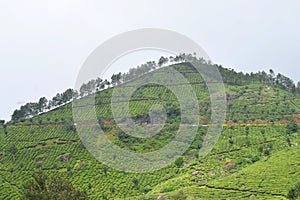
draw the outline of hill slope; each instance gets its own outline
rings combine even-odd
[[[247,199],[253,194],[262,199],[271,198],[284,198],[292,184],[299,181],[299,147],[291,148],[289,144],[296,143],[300,144],[299,133],[286,134],[286,122],[300,115],[300,100],[294,95],[274,85],[261,83],[257,80],[245,85],[227,83],[226,88],[228,95],[228,109],[222,134],[217,144],[209,155],[203,159],[199,160],[197,154],[210,121],[211,108],[207,88],[201,76],[194,70],[184,64],[177,64],[170,67],[180,71],[192,86],[197,96],[200,107],[202,125],[199,126],[197,138],[183,157],[184,164],[180,165],[173,164],[155,172],[143,174],[125,173],[112,169],[100,163],[85,149],[76,132],[72,116],[71,103],[67,104],[54,110],[29,119],[19,121],[4,130],[0,128],[0,168],[1,178],[0,199],[19,199],[22,195],[22,183],[30,178],[33,171],[39,168],[49,174],[56,173],[67,178],[77,187],[87,191],[91,199],[104,199],[131,198],[137,195],[137,198],[155,199],[158,195],[167,194],[169,199],[176,199],[176,195],[187,196],[203,199]],[[121,147],[134,152],[147,152],[159,149],[168,143],[176,132],[180,118],[178,101],[171,91],[159,85],[149,85],[138,89],[131,98],[130,105],[130,111],[135,121],[142,124],[147,123],[148,111],[154,104],[162,104],[166,109],[168,116],[166,124],[160,133],[149,139],[140,139],[127,136],[117,127],[112,115],[110,105],[113,88],[106,89],[96,94],[96,110],[98,121],[109,139]],[[90,118],[88,114],[81,119],[90,127]],[[17,152],[10,151],[12,146],[16,146]],[[280,185],[274,183],[275,178],[279,180]],[[90,96],[82,98],[82,102]],[[163,68],[153,73],[159,73]],[[129,82],[124,85],[134,84]],[[195,176],[191,174],[197,172]]]

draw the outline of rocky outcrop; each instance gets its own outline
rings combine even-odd
[[[159,200],[165,200],[165,196],[163,195],[161,196],[160,196],[156,199]]]
[[[228,170],[236,168],[236,163],[231,163],[233,162],[226,164],[226,169]]]
[[[58,156],[57,159],[58,160],[62,162],[67,162],[71,159],[72,155],[71,153],[66,153],[66,154]]]
[[[200,172],[198,171],[196,171],[191,174],[194,176],[196,176],[200,174]]]

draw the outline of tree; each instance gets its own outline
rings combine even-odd
[[[270,69],[269,72],[268,78],[268,82],[271,84],[273,84],[275,79],[275,75],[274,70]]]
[[[288,144],[288,146],[291,146],[291,141],[289,137],[287,137],[286,140]]]
[[[111,84],[114,86],[120,84],[121,83],[120,79],[121,81],[121,77],[122,75],[120,71],[118,74],[113,74],[111,78]]]
[[[105,166],[103,169],[104,174],[107,175],[107,172],[108,170]]]
[[[299,196],[300,198],[300,183],[298,183],[289,191],[287,196],[289,197],[287,198],[291,200],[298,199]]]
[[[80,96],[82,97],[87,94],[88,87],[87,84],[83,83],[80,88],[79,93],[80,91]]]
[[[132,181],[134,184],[136,189],[137,188],[138,189],[139,180],[137,178],[133,178]]]
[[[96,81],[94,80],[90,80],[87,84],[87,92],[88,94],[92,94],[96,89]]]
[[[175,160],[175,164],[178,168],[182,166],[184,161],[183,158],[184,157],[180,157]]]
[[[78,98],[79,94],[77,90],[73,90],[73,97],[72,95],[73,100]]]
[[[105,88],[105,85],[107,85],[108,89],[111,83],[106,79],[105,79],[103,83]],[[103,87],[103,89],[104,89],[104,88]]]
[[[49,177],[40,170],[33,173],[32,178],[23,184],[24,192],[24,198],[28,200],[37,200],[35,199],[44,200],[55,200],[59,199],[66,200],[83,200],[88,199],[87,193],[82,191],[80,191],[74,188],[70,182],[55,174]]]
[[[58,106],[62,104],[62,97],[60,93],[57,93],[56,96],[55,95],[52,99],[52,104],[54,107]]]
[[[166,58],[162,56],[159,60],[158,63],[159,68],[160,67],[168,62],[168,58]]]
[[[14,155],[18,152],[18,151],[17,147],[13,144],[9,146],[8,146],[6,150],[6,152],[11,154]]]
[[[7,137],[8,132],[7,129],[7,124],[5,124],[3,125],[4,133]]]
[[[67,89],[66,91],[61,94],[61,98],[63,103],[67,103],[68,101],[72,100],[75,93],[76,92],[72,89]]]
[[[5,124],[5,120],[0,120],[0,126],[3,126]]]
[[[3,129],[5,134],[7,134],[7,129],[6,131],[7,125],[5,124],[5,120],[0,120],[0,127],[1,125]]]
[[[114,193],[115,192],[115,188],[113,187],[110,188],[111,193]]]
[[[100,78],[97,78],[95,82],[96,86],[96,91],[98,91],[103,88],[100,87],[102,87],[102,83],[104,81]]]
[[[40,98],[38,104],[38,108],[39,112],[42,112],[46,109],[48,101],[45,97],[41,97],[43,98]]]
[[[286,127],[286,132],[287,134],[291,134],[297,132],[298,130],[298,126],[296,122],[294,121],[296,120],[292,120],[289,122],[288,123]]]
[[[18,121],[18,120],[22,119],[38,114],[39,110],[39,106],[38,103],[34,103],[30,102],[31,103],[28,103],[20,107],[20,109],[15,110],[12,116],[12,120],[14,121]]]

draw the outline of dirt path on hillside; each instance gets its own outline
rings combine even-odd
[[[273,196],[282,197],[286,198],[287,197],[281,194],[276,193],[272,193],[265,191],[265,192],[253,190],[246,190],[234,188],[233,188],[217,187],[209,185],[205,185],[203,186],[209,189],[221,190],[226,191],[234,191],[243,192],[247,192],[255,194],[268,195]]]

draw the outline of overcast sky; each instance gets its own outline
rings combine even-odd
[[[52,97],[57,93],[74,86],[76,77],[82,64],[89,54],[100,44],[114,35],[127,31],[140,28],[160,28],[173,30],[189,37],[201,45],[213,61],[224,66],[247,72],[272,69],[293,78],[295,82],[300,80],[299,76],[300,18],[300,1],[284,0],[280,1],[272,0],[209,0],[205,1],[193,0],[182,1],[178,0],[111,0],[107,1],[93,0],[51,0],[47,1],[39,0],[8,0],[0,3],[0,66],[1,72],[0,87],[1,91],[0,106],[0,118],[8,119],[15,108],[19,107],[21,103],[38,100],[41,96]]]

